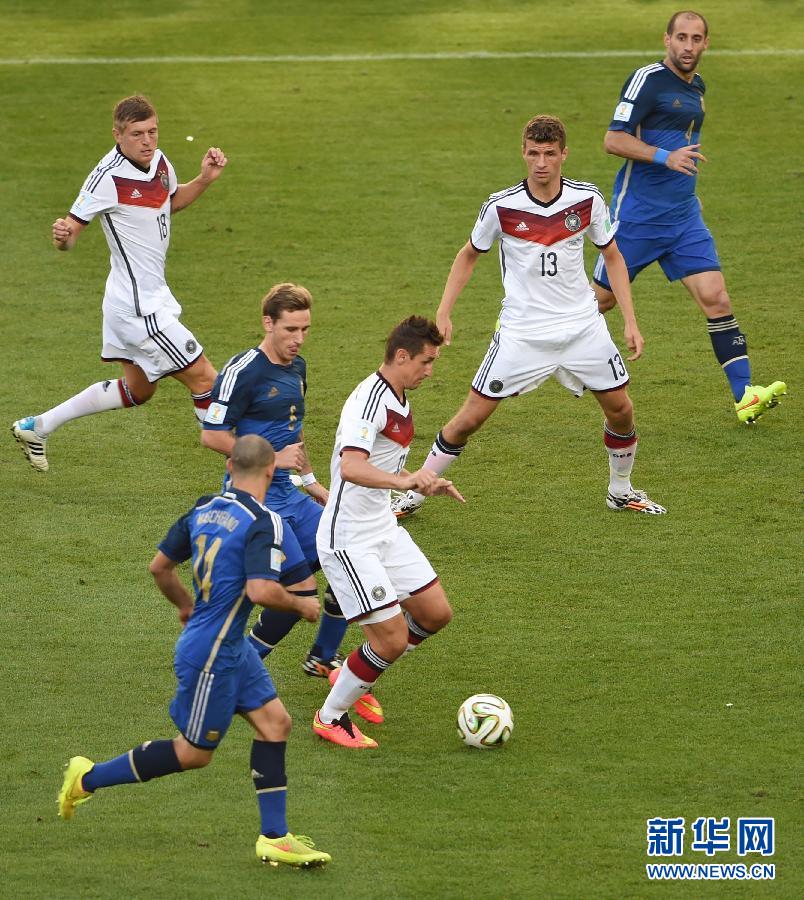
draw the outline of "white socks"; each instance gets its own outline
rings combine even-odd
[[[55,407],[35,417],[35,430],[42,437],[47,436],[67,422],[82,417],[131,405],[124,403],[119,378],[94,384]]]

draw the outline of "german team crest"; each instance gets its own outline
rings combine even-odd
[[[581,219],[576,213],[572,212],[565,217],[564,224],[568,231],[575,232],[579,230],[581,226]]]
[[[159,177],[160,181],[165,191],[169,191],[169,179],[167,171],[159,171]]]
[[[379,585],[373,588],[371,592],[372,597],[375,602],[380,602],[386,598],[386,592],[383,586]]]

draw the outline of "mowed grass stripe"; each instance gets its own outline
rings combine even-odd
[[[312,63],[411,61],[434,61],[545,59],[567,60],[576,59],[639,58],[661,55],[660,51],[655,48],[646,50],[539,51],[485,51],[364,54],[344,54],[208,55],[121,57],[87,57],[7,59],[0,59],[0,65],[55,65],[190,64],[271,63]],[[736,50],[710,50],[706,57],[781,57],[804,56],[804,48],[747,48]]]

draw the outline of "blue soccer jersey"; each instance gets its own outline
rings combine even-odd
[[[306,383],[306,364],[303,358],[297,356],[289,365],[279,365],[271,362],[260,348],[252,348],[231,358],[218,375],[212,390],[211,402],[203,426],[206,430],[233,430],[237,436],[256,433],[269,441],[277,452],[301,439]],[[277,468],[265,499],[270,508],[278,507],[297,492],[290,479],[290,470]]]
[[[625,82],[609,130],[627,132],[648,144],[670,151],[699,142],[704,116],[704,101],[705,85],[697,73],[689,83],[675,74],[660,61],[636,70]],[[697,177],[670,170],[664,165],[627,160],[616,176],[613,194],[612,215],[615,220],[645,224],[674,224],[698,214],[699,206],[695,193]]]
[[[175,522],[159,546],[159,550],[178,563],[191,558],[195,593],[194,610],[176,645],[176,659],[207,672],[222,672],[239,665],[248,646],[244,636],[245,626],[253,605],[246,595],[246,581],[251,578],[279,581],[284,562],[298,571],[297,582],[311,573],[294,539],[295,559],[285,560],[282,519],[245,492],[233,488],[220,495],[201,498],[191,510]]]

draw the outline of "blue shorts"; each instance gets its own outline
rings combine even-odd
[[[615,236],[617,246],[625,261],[631,282],[645,268],[653,262],[658,261],[668,280],[675,281],[688,276],[708,271],[720,271],[721,267],[713,238],[701,215],[697,214],[683,222],[669,225],[658,225],[627,222],[619,222]],[[602,255],[598,257],[594,272],[594,281],[606,289],[611,289]]]
[[[320,567],[316,545],[316,533],[324,508],[308,495],[296,490],[288,497],[276,501],[270,494],[270,489],[265,503],[269,508],[278,513],[291,528],[312,571],[317,571]]]
[[[277,697],[277,692],[263,662],[251,644],[244,639],[245,648],[240,665],[222,672],[206,672],[183,661],[179,654],[174,661],[174,668],[178,682],[176,693],[170,705],[170,715],[183,736],[193,745],[205,749],[215,749],[224,736],[235,714],[249,712],[259,708]]]
[[[284,555],[280,573],[280,583],[284,586],[294,585],[310,576],[318,568],[317,557],[315,567],[310,564],[293,528],[287,519],[282,514],[283,522],[282,551]]]

